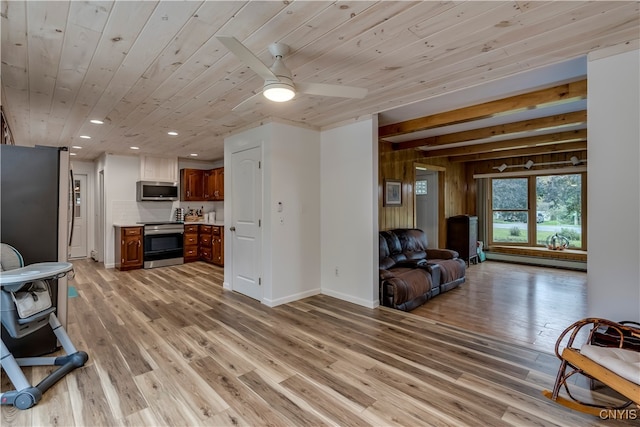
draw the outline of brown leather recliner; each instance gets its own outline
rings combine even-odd
[[[457,252],[446,249],[428,249],[426,234],[420,229],[396,229],[379,232],[379,239],[380,301],[382,305],[406,311],[414,309],[440,293],[447,291],[457,286],[465,280],[465,262],[458,258]]]

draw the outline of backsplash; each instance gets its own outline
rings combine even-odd
[[[129,223],[133,224],[142,221],[174,221],[176,208],[181,207],[185,209],[202,209],[206,212],[216,211],[216,221],[223,221],[224,217],[224,202],[159,202],[113,201],[112,206],[112,219],[113,223]]]

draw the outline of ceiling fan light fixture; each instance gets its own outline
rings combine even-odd
[[[289,84],[281,82],[266,82],[263,88],[263,95],[268,99],[275,102],[285,102],[293,99],[295,95],[295,91],[293,86]]]

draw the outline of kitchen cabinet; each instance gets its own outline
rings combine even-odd
[[[199,247],[198,243],[199,233],[199,226],[194,224],[189,225],[184,225],[184,263],[188,262],[197,261],[199,258]]]
[[[173,158],[146,156],[140,156],[140,181],[178,182],[178,161],[177,157]]]
[[[461,215],[449,217],[447,220],[447,248],[458,252],[460,258],[466,261],[468,266],[470,262],[477,263],[478,259],[477,250],[478,226],[478,220],[477,216]]]
[[[210,172],[213,177],[212,200],[217,201],[224,201],[224,168],[218,168],[211,171]]]
[[[224,228],[220,226],[212,226],[212,262],[217,265],[224,266]]]
[[[204,201],[204,170],[196,169],[181,169],[180,174],[180,192],[182,201]]]
[[[184,242],[184,262],[190,262],[200,260],[222,266],[224,265],[224,248],[223,227],[206,224],[192,224],[185,225]]]
[[[181,201],[224,201],[224,168],[217,168],[212,170],[190,169],[181,169],[180,176]]]
[[[214,227],[210,225],[200,225],[199,240],[199,249],[200,259],[204,261],[211,262],[213,261],[212,246],[212,230]]]
[[[115,258],[116,268],[123,271],[142,268],[144,260],[143,257],[143,227],[122,227],[116,226],[115,235]]]

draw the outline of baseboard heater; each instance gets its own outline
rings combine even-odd
[[[555,267],[583,271],[587,271],[587,262],[564,260],[553,259],[538,257],[534,257],[491,252],[485,252],[487,260],[491,260],[517,263],[541,266]]]

